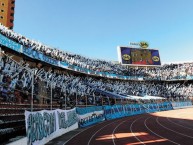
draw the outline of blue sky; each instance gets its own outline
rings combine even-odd
[[[193,62],[193,0],[16,0],[14,30],[15,31],[31,39],[33,39],[58,48],[64,50],[93,58],[98,58],[108,60],[118,60],[116,47],[120,45],[123,46],[127,46],[131,42],[147,41],[151,48],[155,48],[159,49],[162,62],[191,61]]]

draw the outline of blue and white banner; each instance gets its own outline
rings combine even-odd
[[[50,57],[47,56],[42,53],[32,49],[33,48],[29,48],[23,47],[23,54],[24,54],[32,58],[37,59],[43,61],[52,65],[59,66],[59,61]]]
[[[0,44],[5,46],[15,51],[20,52],[21,52],[21,46],[23,46],[15,42],[10,39],[9,39],[1,34],[0,35]]]
[[[169,102],[162,102],[164,103],[159,103],[143,104],[127,105],[125,105],[125,112],[126,116],[130,116],[140,114],[147,113],[151,113],[161,111],[172,110],[173,108],[171,103]]]
[[[77,119],[76,109],[69,110],[65,110],[57,109],[51,111],[45,110],[34,112],[25,111],[25,119],[27,138],[27,145],[42,145],[59,136],[60,136],[65,133],[78,128],[78,117]]]
[[[101,122],[105,120],[104,116],[104,112],[102,106],[95,106],[93,107],[81,108],[77,108],[77,112],[79,120],[79,126],[81,127],[85,127],[95,124],[99,122]]]
[[[104,106],[104,112],[106,120],[108,120],[124,117],[125,115],[125,109],[123,105],[114,105],[112,106]]]
[[[117,118],[120,118],[126,116],[131,116],[139,114],[147,113],[151,113],[161,111],[172,110],[173,108],[171,103],[169,102],[163,102],[165,103],[160,103],[144,104],[139,104],[123,105],[106,106],[105,105],[104,110],[105,117],[108,121],[109,120]]]
[[[190,101],[185,101],[183,102],[172,102],[172,105],[174,109],[182,108],[191,107],[192,106],[192,102]]]
[[[146,113],[145,110],[145,106],[143,106],[147,104],[139,105],[141,104],[132,104],[130,105],[124,105],[125,109],[125,116],[130,116],[139,114]]]
[[[189,80],[193,80],[193,76],[187,76],[186,79]]]
[[[69,64],[61,61],[60,62],[60,67],[64,68],[68,68],[69,65],[67,65]]]

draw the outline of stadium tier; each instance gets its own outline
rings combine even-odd
[[[193,95],[193,63],[169,64],[158,67],[129,67],[98,59],[92,59],[59,50],[27,38],[1,25],[0,26],[0,43],[1,47],[0,56],[0,123],[0,142],[14,141],[10,139],[19,135],[25,136],[25,126],[24,111],[27,110],[35,111],[47,109],[55,109],[59,108],[64,109],[71,109],[75,107],[102,106],[107,105],[111,106],[119,104],[137,104],[160,103],[168,101],[189,101]],[[32,108],[31,103],[33,103],[33,108]]]
[[[75,54],[70,53],[53,48],[36,41],[28,39],[20,34],[15,33],[14,31],[7,28],[0,24],[1,40],[1,44],[8,47],[13,50],[23,54],[34,59],[40,60],[50,64],[56,66],[63,68],[67,68],[84,73],[107,77],[110,78],[131,79],[135,76],[141,79],[159,79],[163,80],[188,79],[192,79],[193,73],[193,63],[187,63],[163,65],[162,67],[138,68],[129,67],[122,65],[102,60],[96,59],[92,59],[88,58]]]

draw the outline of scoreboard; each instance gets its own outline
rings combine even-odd
[[[151,66],[155,65],[157,66],[161,65],[161,62],[159,54],[159,50],[153,49],[144,49],[140,48],[124,47],[118,47],[118,54],[119,62],[124,65],[128,65],[145,66]]]

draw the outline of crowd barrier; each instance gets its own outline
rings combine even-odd
[[[24,46],[18,43],[17,43],[10,39],[6,37],[1,34],[0,35],[0,44],[7,47],[8,48],[23,54],[31,58],[40,60],[41,61],[45,62],[49,64],[63,68],[64,68],[76,71],[83,73],[90,74],[94,75],[99,76],[110,78],[114,78],[126,80],[144,80],[143,76],[125,76],[116,74],[112,74],[107,72],[103,72],[95,71],[88,69],[84,68],[69,64],[69,63],[63,61],[59,61],[43,54],[43,53],[32,49],[31,47],[27,48]],[[193,78],[193,76],[181,77],[180,76],[177,78],[192,80]],[[156,78],[152,80],[157,80]],[[175,81],[175,78],[174,79]]]
[[[142,104],[119,105],[105,106],[96,106],[84,108],[76,108],[69,110],[64,110],[58,109],[50,111],[46,110],[39,111],[35,112],[31,112],[25,111],[26,130],[27,134],[27,144],[30,145],[42,145],[55,138],[61,135],[70,131],[78,128],[78,126],[82,128],[82,127],[86,127],[106,120],[110,120],[123,117],[136,115],[140,114],[157,112],[162,111],[172,110],[176,107],[179,107],[192,106],[192,102],[190,101],[187,101],[183,102],[164,102],[160,103]]]

